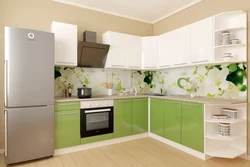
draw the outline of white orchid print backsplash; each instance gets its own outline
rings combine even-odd
[[[85,86],[91,88],[92,88],[92,95],[102,95],[107,94],[107,89],[105,86],[106,82],[114,84],[113,90],[113,94],[126,90],[127,91],[131,91],[135,88],[140,93],[160,93],[176,95],[184,95],[195,94],[195,96],[218,97],[228,98],[241,97],[246,97],[247,89],[247,70],[246,63],[238,63],[234,64],[226,64],[206,66],[202,66],[170,69],[159,71],[140,71],[118,70],[112,70],[88,68],[72,67],[55,67],[55,96],[63,96],[64,88],[69,86],[72,90],[73,97],[77,95],[77,88]]]

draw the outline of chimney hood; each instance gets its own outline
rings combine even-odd
[[[85,41],[87,39],[85,35],[86,35],[86,32],[84,32],[84,41],[80,41],[78,43],[78,58],[77,63],[78,61],[78,67],[85,67],[100,68],[104,68],[106,61],[107,54],[109,50],[110,45],[95,43],[96,40],[94,39],[93,41],[93,35],[91,42],[89,42]],[[95,35],[94,37],[96,37]]]

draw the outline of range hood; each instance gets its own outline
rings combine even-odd
[[[106,61],[107,54],[109,50],[110,45],[102,44],[97,43],[93,42],[79,41],[78,44],[78,67],[85,67],[100,68],[104,68]],[[84,39],[85,41],[85,36]]]

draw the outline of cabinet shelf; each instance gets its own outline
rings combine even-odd
[[[220,149],[208,152],[206,154],[213,157],[228,158],[232,158],[232,159],[242,155],[246,153],[246,151],[243,151],[235,148],[225,147],[224,148],[220,148]]]
[[[230,123],[231,124],[243,122],[246,120],[244,119],[209,119],[207,120],[206,121],[206,122],[213,123]]]
[[[217,134],[213,135],[208,135],[205,137],[210,139],[217,140],[222,140],[231,141],[236,140],[247,136],[244,134],[245,135],[233,136],[221,136]]]
[[[246,46],[246,44],[232,44],[228,45],[221,45],[215,46],[215,49],[222,48],[236,47]]]
[[[233,31],[242,30],[246,30],[246,27],[234,27],[230,28],[226,28],[215,30],[215,33],[221,33],[225,31]]]

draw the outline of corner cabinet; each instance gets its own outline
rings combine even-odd
[[[131,104],[131,99],[122,99],[120,100],[114,100],[114,138],[123,137],[128,136],[132,134],[131,130],[132,126],[132,113],[131,108],[132,102]]]
[[[191,25],[191,34],[190,32],[191,38],[190,36],[191,42],[191,63],[195,64],[204,63],[210,63],[212,62],[213,50],[213,18],[211,17],[206,19],[205,19],[192,24]]]
[[[52,31],[55,35],[55,65],[62,66],[77,66],[77,26],[75,25],[58,22],[53,21],[51,27],[51,33]]]
[[[181,133],[182,131],[181,137],[182,135],[181,143],[186,146],[193,149],[203,153],[204,151],[204,105],[199,103],[186,102],[182,102],[182,126]]]
[[[135,134],[145,133],[148,132],[148,98],[140,98],[136,99],[132,99],[132,132],[133,136]]]
[[[143,68],[146,69],[157,69],[158,67],[158,60],[159,44],[159,40],[158,36],[154,36],[152,37],[142,37],[142,52]]]
[[[151,132],[157,135],[162,136],[163,136],[163,129],[164,125],[163,120],[164,120],[163,115],[163,104],[164,100],[160,99],[152,98],[150,98],[150,132]]]
[[[73,146],[79,145],[81,137],[80,136],[80,103],[78,102],[61,102],[55,104],[55,149],[58,149]]]

